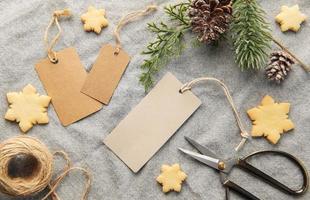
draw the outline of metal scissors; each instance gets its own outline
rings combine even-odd
[[[235,166],[241,169],[254,175],[275,188],[279,189],[288,194],[296,196],[303,194],[307,191],[309,183],[308,173],[307,170],[300,160],[292,155],[286,152],[277,150],[268,150],[258,151],[244,157],[239,157],[236,152],[232,159],[224,160],[220,159],[217,155],[207,148],[190,138],[185,137],[188,142],[197,149],[200,153],[194,152],[180,148],[178,149],[186,154],[210,167],[215,169],[219,171],[220,175],[220,180],[224,187],[225,187],[226,199],[227,200],[229,199],[229,189],[248,199],[255,200],[261,200],[254,195],[232,181],[228,177],[231,171]],[[260,154],[276,154],[287,158],[295,164],[301,170],[303,178],[303,183],[301,188],[296,190],[292,189],[285,185],[251,165],[247,160],[252,157]]]

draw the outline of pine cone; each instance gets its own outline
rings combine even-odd
[[[231,0],[192,0],[192,2],[189,11],[189,16],[191,20],[191,25],[193,33],[198,33],[198,40],[205,43],[208,43],[216,41],[221,37],[219,36],[228,30],[230,21],[232,17],[232,11]]]
[[[273,52],[270,56],[270,60],[268,65],[265,70],[266,75],[269,80],[274,81],[278,83],[280,83],[286,78],[288,74],[291,70],[291,66],[294,64],[294,60],[290,55],[283,51],[276,51],[278,52]]]

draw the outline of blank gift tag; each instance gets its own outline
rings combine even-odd
[[[201,101],[190,91],[182,94],[179,91],[182,85],[171,73],[167,73],[164,77],[155,87],[119,124],[104,140],[104,143],[134,172],[138,172],[145,164],[160,148],[181,126],[193,113],[200,105]]]
[[[84,68],[75,49],[73,48],[67,48],[57,53],[58,62],[54,64],[47,58],[40,61],[36,64],[36,70],[38,74],[40,79],[44,86],[48,94],[52,99],[52,103],[62,124],[65,126],[69,125],[101,109],[102,108],[102,104],[94,99],[93,99],[82,93],[80,91],[85,79],[86,79],[87,73]]]
[[[109,44],[103,46],[100,51],[99,55],[86,79],[81,91],[82,92],[87,95],[105,104],[108,104],[127,66],[130,60],[130,58],[127,53],[120,49],[117,54],[117,48]]]

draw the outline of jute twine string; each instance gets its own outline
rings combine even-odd
[[[69,9],[66,9],[62,10],[56,10],[53,14],[52,18],[47,28],[46,28],[44,36],[44,40],[47,52],[48,57],[52,63],[56,63],[58,62],[57,55],[55,51],[53,51],[53,49],[59,39],[61,35],[62,31],[61,27],[59,23],[59,18],[63,16],[66,17],[71,16],[71,13]],[[50,29],[53,25],[55,23],[58,30],[58,32],[53,39],[49,42],[48,35]]]
[[[71,171],[75,171],[77,170],[82,171],[85,176],[87,181],[86,182],[84,192],[83,192],[81,200],[86,200],[90,189],[91,183],[91,176],[89,172],[86,169],[78,167],[70,167],[70,168],[66,170],[61,174],[58,177],[54,182],[53,180],[53,184],[49,186],[51,190],[50,191],[46,196],[42,198],[42,200],[46,200],[50,195],[52,195],[59,185],[63,180]],[[59,199],[56,193],[55,198],[56,196],[55,200],[57,200]]]
[[[53,153],[54,158],[56,156],[61,156],[66,162],[65,167],[64,165],[63,171],[65,171],[72,167],[72,163],[68,155],[63,151],[57,151]],[[56,192],[54,190],[50,195],[52,200],[60,200],[60,199]],[[55,179],[52,183],[51,181],[48,186],[50,190],[51,190],[54,184],[55,180],[56,181]]]
[[[55,192],[59,185],[63,180],[71,171],[76,170],[82,171],[86,178],[86,182],[83,194],[81,199],[86,200],[90,189],[91,183],[91,177],[89,172],[85,169],[78,167],[72,167],[72,163],[70,159],[66,153],[62,151],[57,151],[51,154],[46,146],[38,140],[32,137],[26,136],[18,136],[5,141],[0,144],[0,192],[4,193],[11,196],[20,196],[25,197],[35,195],[49,186],[50,190],[46,196],[41,200],[46,200],[49,196],[53,200],[60,200],[59,196]],[[24,178],[11,178],[8,174],[8,165],[11,159],[20,154],[25,154],[34,156],[37,160],[39,164],[37,171],[30,177]],[[63,171],[55,180],[51,180],[53,172],[53,161],[55,156],[61,156],[66,162]]]
[[[122,17],[116,27],[114,31],[114,35],[116,43],[117,48],[115,53],[117,54],[120,52],[121,46],[120,31],[124,26],[130,22],[134,21],[138,18],[144,16],[145,16],[157,10],[157,6],[155,5],[150,5],[145,8],[145,9],[132,12]]]
[[[199,78],[195,79],[192,81],[185,84],[181,87],[180,92],[183,93],[188,90],[191,90],[192,87],[198,83],[204,81],[214,81],[220,84],[220,85],[224,91],[225,95],[227,98],[230,105],[232,109],[237,122],[237,124],[240,130],[240,132],[242,139],[241,141],[235,149],[237,151],[239,151],[244,145],[246,141],[249,137],[249,135],[247,131],[245,129],[239,114],[228,89],[226,85],[221,81],[215,78],[211,77],[201,77],[203,78]]]

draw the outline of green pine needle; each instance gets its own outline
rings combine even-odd
[[[231,25],[231,34],[233,42],[236,63],[240,66],[241,70],[250,69],[259,69],[263,67],[266,63],[268,56],[267,50],[270,49],[271,43],[271,32],[270,28],[269,23],[266,22],[265,16],[266,14],[256,0],[235,0],[233,4],[233,21]]]
[[[189,19],[187,15],[187,12],[189,4],[187,3],[182,3],[177,5],[169,6],[165,7],[165,13],[169,16],[171,21],[176,22],[172,25],[168,25],[162,21],[158,24],[152,23],[147,24],[150,31],[156,34],[156,38],[155,41],[151,42],[147,45],[147,50],[141,53],[149,55],[149,58],[145,60],[141,66],[143,72],[140,77],[140,82],[144,87],[146,92],[153,86],[154,82],[153,78],[160,70],[163,67],[174,57],[180,55],[185,47],[183,36],[186,31],[189,30]]]

